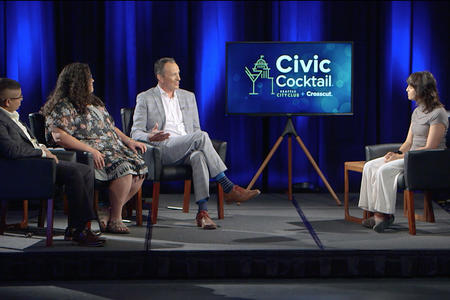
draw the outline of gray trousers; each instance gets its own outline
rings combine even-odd
[[[196,201],[209,197],[209,179],[215,177],[222,172],[226,171],[227,168],[214,148],[207,132],[201,131],[196,131],[196,132],[182,136],[172,137],[162,142],[156,143],[161,149],[163,165],[171,165],[184,164],[191,165],[193,173],[194,192]]]

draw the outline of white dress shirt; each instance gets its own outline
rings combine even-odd
[[[0,107],[19,127],[23,132],[32,144],[35,149],[40,149],[42,152],[42,157],[46,157],[46,152],[42,149],[46,149],[46,146],[42,144],[39,144],[37,140],[31,137],[26,128],[19,120],[19,115],[17,111],[12,112],[12,113],[8,111],[1,107]]]
[[[164,107],[165,112],[166,122],[164,129],[165,132],[170,133],[170,137],[187,135],[183,121],[182,113],[180,108],[179,101],[175,90],[173,98],[168,97],[170,96],[158,85],[158,87],[161,93],[162,102]]]

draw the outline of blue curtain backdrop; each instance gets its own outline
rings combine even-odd
[[[364,159],[364,145],[385,142],[400,142],[404,140],[409,125],[412,106],[405,94],[407,76],[414,71],[429,70],[436,76],[442,101],[450,110],[449,87],[449,2],[387,1],[374,2],[282,1],[263,2],[255,1],[211,1],[149,2],[140,1],[82,2],[37,1],[33,2],[0,1],[0,76],[16,79],[21,83],[25,98],[20,111],[22,119],[26,122],[28,113],[39,110],[55,83],[57,75],[64,65],[76,61],[86,62],[90,65],[95,81],[95,93],[102,98],[120,129],[120,107],[135,106],[136,94],[156,85],[153,70],[153,62],[164,55],[176,58],[181,70],[181,87],[196,93],[202,128],[212,137],[228,141],[228,176],[237,183],[246,186],[283,130],[287,118],[270,117],[225,116],[225,42],[230,41],[354,41],[353,116],[313,117],[295,117],[294,121],[297,131],[333,188],[340,193],[343,189],[343,161]],[[275,192],[287,188],[287,141],[284,141],[255,185]],[[293,142],[293,182],[309,182],[320,187],[324,186],[299,146]],[[359,189],[359,181],[351,181],[351,190]]]

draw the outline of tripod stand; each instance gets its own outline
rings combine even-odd
[[[247,189],[251,189],[259,176],[266,166],[286,135],[288,136],[288,194],[289,200],[292,200],[292,135],[294,135],[297,141],[309,160],[329,191],[332,196],[335,200],[338,205],[342,205],[341,201],[339,200],[334,191],[322,173],[317,164],[306,147],[301,139],[298,135],[292,122],[291,116],[289,116],[284,130],[282,134],[278,139],[275,144],[272,148],[257,172],[250,183],[247,187]]]

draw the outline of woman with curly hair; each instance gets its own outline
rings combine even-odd
[[[56,86],[41,110],[46,120],[46,137],[49,144],[57,144],[65,148],[82,151],[90,152],[93,157],[95,169],[95,179],[109,182],[109,196],[110,206],[109,220],[100,222],[100,230],[114,233],[129,233],[129,230],[122,221],[121,215],[124,204],[134,196],[142,185],[147,168],[143,160],[137,151],[146,152],[146,144],[130,139],[116,127],[113,120],[107,111],[103,102],[93,94],[93,79],[88,65],[81,63],[73,63],[64,67],[57,80]]]
[[[439,98],[436,81],[433,75],[427,71],[413,73],[408,77],[406,90],[408,99],[416,101],[417,106],[412,114],[410,127],[405,141],[396,152],[389,152],[384,156],[367,162],[364,166],[360,194],[359,207],[367,211],[373,212],[374,216],[363,221],[362,225],[366,227],[371,228],[376,232],[381,233],[393,223],[394,219],[395,206],[397,193],[397,177],[404,172],[404,157],[406,152],[411,150],[434,149],[446,149],[446,135],[449,125],[447,113]]]

